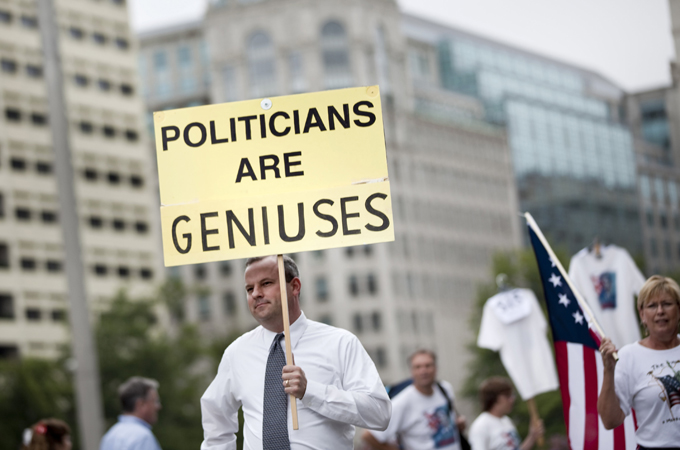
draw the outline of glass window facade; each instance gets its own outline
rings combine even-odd
[[[662,99],[652,101],[642,102],[640,106],[642,135],[643,139],[648,142],[659,146],[665,149],[670,149],[670,134],[669,123],[664,100]]]
[[[344,26],[334,20],[323,24],[321,31],[321,42],[322,58],[324,74],[324,84],[326,89],[333,89],[349,87],[353,84],[353,79],[352,75],[349,55],[348,40]]]
[[[276,56],[274,46],[269,35],[263,32],[256,32],[249,38],[247,51],[248,59],[248,67],[251,96],[257,98],[277,94],[276,84],[277,80],[276,75]]]

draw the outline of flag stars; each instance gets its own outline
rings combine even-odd
[[[584,320],[584,316],[579,312],[581,311],[576,311],[572,316],[574,317],[575,321],[575,323],[582,325]]]
[[[551,267],[556,267],[556,263],[552,256],[549,256],[549,259],[551,263]]]
[[[558,303],[563,305],[567,308],[571,301],[568,299],[566,294],[559,294],[559,301]]]
[[[553,285],[553,287],[562,286],[562,284],[561,277],[553,273],[550,278],[549,280]]]

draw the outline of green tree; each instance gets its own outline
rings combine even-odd
[[[487,300],[498,292],[498,288],[495,282],[496,275],[502,273],[507,275],[508,284],[514,287],[523,287],[531,289],[539,299],[543,300],[543,291],[537,265],[533,251],[529,248],[511,252],[498,253],[493,257],[492,270],[492,280],[478,286],[476,301],[470,321],[470,326],[474,340],[469,344],[469,348],[475,355],[468,369],[468,374],[462,394],[466,397],[476,401],[478,397],[478,388],[481,381],[491,376],[499,375],[508,376],[503,366],[498,353],[477,347],[476,342],[480,327],[483,308]],[[546,438],[555,435],[565,435],[566,431],[559,390],[539,395],[535,398],[540,417],[544,420],[546,431]],[[512,417],[521,435],[526,436],[530,420],[527,404],[518,400],[512,413]],[[556,253],[559,260],[564,263],[568,258],[566,251],[557,249]],[[541,305],[545,311],[545,305],[544,301],[538,301]]]

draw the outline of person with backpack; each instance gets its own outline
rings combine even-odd
[[[457,415],[453,403],[453,389],[447,381],[436,382],[437,369],[435,352],[427,350],[418,350],[410,356],[409,361],[412,379],[394,386],[388,393],[392,400],[392,417],[386,431],[365,431],[361,438],[368,446],[378,450],[428,450],[432,449],[447,450],[465,450],[461,444],[461,432],[465,427],[465,418]]]

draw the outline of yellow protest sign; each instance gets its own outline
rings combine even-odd
[[[154,113],[154,120],[161,200],[161,219],[165,262],[168,266],[390,241],[394,239],[393,225],[379,90],[373,86],[188,108]]]

